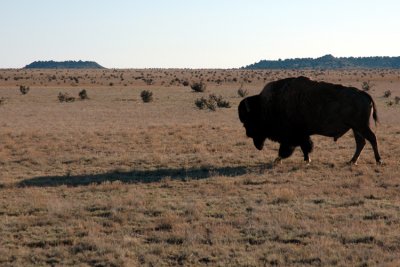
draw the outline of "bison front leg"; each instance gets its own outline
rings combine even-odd
[[[309,136],[303,140],[300,146],[304,156],[304,160],[306,163],[310,163],[311,161],[311,159],[309,157],[309,153],[311,153],[313,148],[313,143],[310,137]]]
[[[278,154],[278,156],[275,160],[274,163],[278,163],[282,161],[281,160],[289,157],[293,154],[295,147],[281,142]]]

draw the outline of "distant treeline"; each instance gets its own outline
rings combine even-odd
[[[55,61],[36,61],[29,64],[24,67],[26,69],[38,68],[43,69],[103,69],[104,67],[93,61],[83,61],[79,60],[81,61],[63,61],[59,62]]]
[[[262,60],[256,63],[243,67],[243,69],[340,69],[363,68],[373,68],[396,69],[400,69],[400,57],[353,57],[335,57],[331,55],[326,55],[317,59],[309,58],[300,58],[280,60]]]

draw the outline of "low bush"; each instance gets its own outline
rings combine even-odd
[[[215,102],[219,108],[230,108],[230,104],[229,101],[224,100],[221,95],[217,96],[213,94],[210,94],[209,97],[209,99]]]
[[[73,102],[75,101],[75,97],[69,96],[69,94],[67,93],[62,93],[60,92],[58,96],[58,99],[60,103],[65,102]]]
[[[145,103],[152,102],[153,100],[153,93],[151,91],[147,90],[143,90],[140,95],[142,99],[143,102]]]
[[[195,100],[195,102],[196,107],[198,107],[200,109],[205,109],[207,106],[207,102],[208,100],[206,98],[202,97]]]
[[[192,84],[191,83],[191,87],[193,91],[198,92],[204,92],[206,89],[206,84],[202,82],[197,82]]]
[[[230,108],[230,103],[222,98],[222,96],[218,96],[214,94],[210,94],[208,98],[202,97],[195,100],[195,105],[200,109],[208,109],[212,111],[216,111],[216,108]]]
[[[28,93],[30,89],[30,87],[28,86],[20,85],[19,89],[22,95],[24,95]]]
[[[370,83],[370,81],[364,81],[361,86],[364,91],[369,91],[371,88],[372,90],[373,84]]]
[[[79,93],[79,96],[81,100],[85,100],[89,99],[87,92],[84,88],[83,91],[82,89]]]
[[[386,98],[389,98],[391,96],[391,92],[392,91],[389,90],[385,91],[383,96]]]
[[[248,91],[247,90],[242,88],[243,87],[240,87],[237,92],[240,97],[242,97],[242,98],[247,96],[248,95]]]

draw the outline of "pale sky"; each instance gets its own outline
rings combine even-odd
[[[54,0],[2,0],[0,8],[0,68],[21,68],[35,60],[88,60],[95,61],[108,68],[236,68],[257,62],[262,59],[270,59],[306,57],[319,57],[329,53],[335,56],[400,56],[400,1],[391,0],[212,0]]]

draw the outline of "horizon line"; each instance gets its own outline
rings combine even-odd
[[[80,69],[78,68],[27,68],[25,67],[35,62],[53,62],[57,63],[70,62],[93,62],[99,65],[105,69],[173,69],[186,70],[194,69],[198,70],[205,69],[213,70],[211,69],[220,70],[222,69],[227,70],[241,69],[249,65],[263,61],[281,61],[297,59],[318,59],[329,56],[339,59],[352,58],[396,58],[400,56],[335,56],[329,53],[321,56],[315,57],[292,57],[272,59],[264,58],[249,64],[238,67],[105,67],[101,64],[94,60],[84,60],[80,59],[74,60],[69,59],[65,60],[56,60],[52,59],[48,60],[36,60],[22,67],[0,67],[1,70],[12,70],[35,69]],[[84,69],[99,69],[97,68],[81,68]]]

